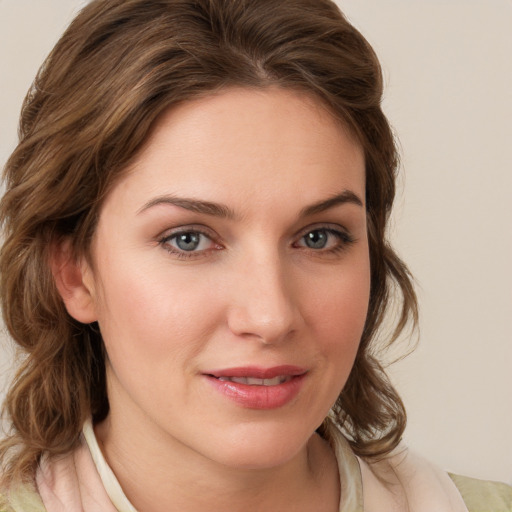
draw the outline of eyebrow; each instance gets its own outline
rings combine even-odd
[[[234,211],[225,205],[217,203],[189,198],[183,198],[170,195],[163,195],[155,198],[146,203],[137,213],[137,215],[157,205],[164,204],[174,205],[193,212],[232,220],[236,218],[237,216]]]
[[[207,215],[231,220],[235,220],[239,217],[232,209],[225,205],[218,203],[190,198],[183,198],[170,195],[163,195],[155,198],[147,202],[138,210],[137,215],[155,206],[162,204],[167,204],[176,206],[194,212]],[[320,213],[340,205],[348,203],[363,206],[362,200],[353,192],[349,190],[344,190],[343,192],[327,199],[317,202],[302,209],[299,215],[299,219],[305,217]]]
[[[320,201],[304,208],[301,210],[300,217],[305,217],[324,212],[336,206],[348,203],[357,205],[363,207],[363,202],[355,193],[349,190],[345,190],[338,194],[325,200]]]

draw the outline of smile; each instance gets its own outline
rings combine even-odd
[[[285,375],[267,379],[256,378],[254,377],[219,377],[218,379],[222,381],[226,381],[253,386],[275,386],[290,381],[293,377]]]
[[[216,392],[235,405],[250,409],[268,410],[282,407],[292,402],[298,395],[308,374],[305,368],[287,365],[270,368],[246,367],[232,368],[209,372],[203,375]]]

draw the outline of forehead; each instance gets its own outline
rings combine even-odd
[[[315,202],[319,196],[333,195],[345,189],[351,189],[364,200],[364,156],[361,146],[344,125],[332,115],[320,100],[306,93],[273,87],[265,89],[231,88],[170,108],[160,116],[144,146],[130,166],[126,175],[114,189],[114,194],[130,195],[132,201],[145,202],[150,195],[172,194],[230,203],[236,202],[243,209],[256,202],[259,207],[269,206],[280,195],[283,200],[294,199],[299,203]]]

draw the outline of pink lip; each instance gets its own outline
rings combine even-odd
[[[299,392],[306,376],[307,370],[297,366],[283,365],[270,368],[252,367],[241,367],[210,371],[203,374],[209,383],[221,394],[243,407],[253,409],[273,409],[281,407],[293,400]],[[271,386],[241,384],[235,382],[219,380],[219,377],[250,377],[262,379],[270,379],[278,376],[287,376],[292,378],[286,382]]]
[[[304,374],[307,370],[298,366],[286,365],[277,366],[269,368],[265,368],[253,366],[239,367],[230,368],[205,372],[205,374],[214,376],[215,377],[251,377],[263,379],[270,379],[281,375],[292,376],[296,376]]]

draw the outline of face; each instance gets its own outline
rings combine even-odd
[[[316,100],[304,94],[275,88],[256,90],[234,88],[172,108],[160,118],[143,150],[104,202],[92,246],[93,268],[85,266],[84,281],[90,294],[94,317],[98,320],[108,354],[107,373],[111,420],[121,417],[129,429],[143,428],[151,442],[174,444],[208,459],[237,467],[265,467],[283,463],[298,454],[321,423],[346,382],[354,360],[365,321],[369,296],[369,261],[366,228],[364,158],[359,144]]]

